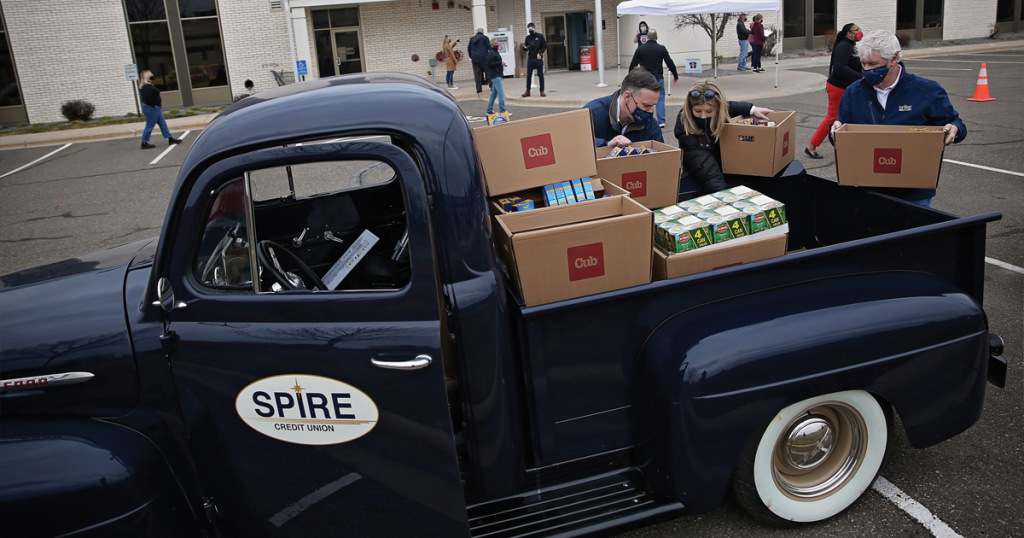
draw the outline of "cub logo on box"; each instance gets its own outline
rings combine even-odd
[[[783,135],[783,143],[782,156],[784,157],[788,154],[789,150],[789,131],[786,131]]]
[[[647,192],[647,171],[639,171],[637,172],[624,173],[622,176],[622,187],[631,193],[634,198],[646,196]]]
[[[902,149],[898,148],[874,148],[873,173],[880,174],[897,174],[901,173]]]
[[[603,243],[593,243],[591,244],[567,248],[569,282],[604,276],[605,272],[605,265],[603,255]]]
[[[520,139],[524,158],[525,169],[529,169],[556,164],[550,133]]]

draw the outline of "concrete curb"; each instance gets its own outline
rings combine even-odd
[[[20,135],[11,135],[0,137],[0,150],[33,148],[65,144],[140,137],[144,127],[143,122],[125,124]],[[214,118],[215,114],[203,115],[167,120],[168,127],[173,132],[182,132],[188,130],[201,130]]]

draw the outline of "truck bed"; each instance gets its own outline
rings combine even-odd
[[[730,184],[744,184],[786,204],[790,231],[788,252],[785,256],[581,298],[528,308],[510,291],[519,346],[521,388],[531,421],[532,463],[538,468],[587,456],[627,449],[635,443],[634,406],[638,357],[649,336],[670,317],[693,308],[765,290],[852,275],[879,273],[926,273],[951,284],[981,304],[984,273],[985,223],[1001,218],[997,212],[965,218],[918,206],[864,189],[839,187],[835,182],[808,174],[797,160],[778,178],[731,178]]]

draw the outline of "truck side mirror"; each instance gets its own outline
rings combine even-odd
[[[168,278],[163,277],[158,280],[157,288],[158,300],[155,304],[159,304],[164,311],[169,312],[176,308],[184,308],[188,305],[183,302],[179,302],[175,303],[174,293],[172,287]]]

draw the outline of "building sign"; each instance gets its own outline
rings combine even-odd
[[[701,59],[697,58],[698,59],[685,59],[685,73],[702,73]]]
[[[307,69],[307,65],[305,60],[298,60],[297,63],[297,74],[300,76],[304,76],[308,74]]]
[[[138,81],[139,79],[138,67],[134,64],[125,64],[124,67],[127,81]]]

